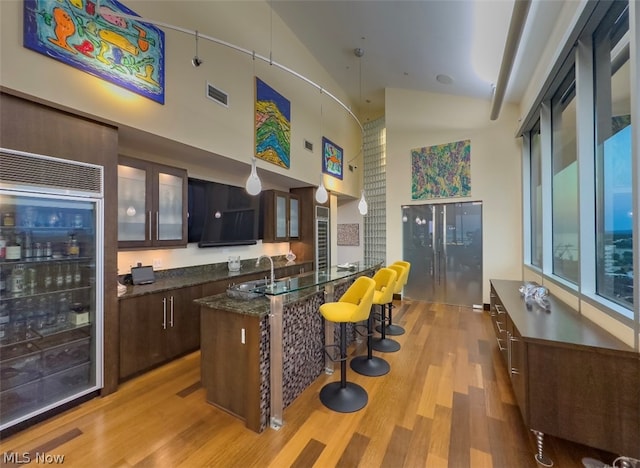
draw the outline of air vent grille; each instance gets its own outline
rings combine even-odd
[[[313,152],[313,143],[307,140],[304,140],[304,147],[305,149],[310,151]]]
[[[228,94],[209,83],[207,83],[206,93],[208,98],[213,100],[218,103],[228,108]]]
[[[103,195],[103,167],[75,162],[51,157],[0,149],[0,184],[19,189],[24,188],[36,188],[44,192],[55,192],[63,190],[67,193],[73,192],[79,195]]]

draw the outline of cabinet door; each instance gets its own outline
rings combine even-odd
[[[192,301],[202,297],[202,286],[191,287],[174,290],[166,294],[169,302],[168,309],[168,322],[167,347],[167,360],[190,351],[198,349],[200,345],[200,307]]]
[[[148,162],[121,157],[118,166],[118,235],[119,247],[137,247],[151,246],[152,228],[151,216],[152,210],[152,186],[149,171],[150,166]]]
[[[276,193],[274,202],[275,204],[275,241],[288,240],[288,197],[284,194]]]
[[[180,246],[186,246],[187,242],[186,204],[187,198],[187,174],[186,170],[120,156],[118,168],[118,239],[120,248],[138,248]]]
[[[186,245],[186,213],[187,175],[185,170],[163,166],[154,166],[153,193],[157,196],[152,217],[154,225],[152,229],[153,236],[153,245],[161,246],[174,245]]]
[[[120,379],[127,378],[164,361],[165,357],[164,344],[166,340],[166,336],[168,321],[167,310],[169,306],[164,294],[153,294],[121,300],[119,305],[120,313]]]
[[[293,195],[289,195],[289,238],[293,238],[297,239],[300,235],[299,232],[299,214],[300,210],[299,207],[300,205],[298,197]]]

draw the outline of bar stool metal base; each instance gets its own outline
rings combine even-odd
[[[381,376],[387,374],[390,370],[390,366],[388,362],[381,358],[377,357],[368,358],[368,356],[357,356],[352,359],[350,365],[353,370],[361,375],[372,376]]]
[[[351,382],[346,382],[346,386],[342,387],[341,382],[331,382],[322,388],[319,396],[322,403],[328,408],[337,412],[345,413],[349,413],[357,411],[365,407],[368,401],[368,396],[366,390],[359,385]]]
[[[388,335],[396,336],[401,335],[405,333],[405,329],[403,327],[393,324],[389,325],[387,325],[385,329],[385,333]],[[382,327],[383,326],[380,325],[376,326],[376,331],[380,332],[382,331]]]
[[[386,338],[378,338],[373,340],[372,349],[381,352],[386,352],[388,353],[397,351],[401,348],[400,343],[392,339]]]

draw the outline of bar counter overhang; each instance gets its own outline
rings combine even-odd
[[[313,271],[278,280],[264,288],[264,297],[248,300],[229,297],[225,293],[203,298],[196,301],[201,307],[201,333],[202,383],[205,388],[208,402],[245,420],[246,426],[259,433],[268,426],[277,430],[284,424],[283,411],[297,396],[324,372],[328,374],[333,373],[333,362],[324,351],[325,346],[334,344],[337,328],[334,323],[324,321],[318,310],[323,303],[338,300],[352,282],[360,275],[372,276],[382,266],[382,262],[366,263],[358,262],[342,267],[334,266],[328,269]],[[349,334],[353,338],[351,328]]]

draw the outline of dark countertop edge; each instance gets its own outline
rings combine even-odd
[[[227,296],[226,292],[220,294],[209,296],[194,300],[194,302],[200,305],[202,309],[221,310],[238,314],[262,317],[268,315],[270,311],[270,302],[268,298],[264,297],[248,300],[235,299]],[[289,300],[283,303],[283,307],[306,300],[313,296],[322,293],[322,287],[318,286],[314,288],[308,287],[309,291],[305,292],[300,291],[287,294]]]
[[[264,273],[269,274],[270,270],[266,262],[262,262],[259,266],[249,270],[243,270],[236,272],[223,271],[217,274],[210,274],[206,275],[202,273],[194,274],[188,274],[156,280],[153,284],[145,285],[128,285],[126,293],[118,297],[118,299],[125,299],[187,287],[196,286],[212,282],[228,280],[234,281],[243,277],[257,273]],[[274,268],[276,271],[283,268],[294,266],[302,266],[311,264],[311,261],[303,261],[297,262],[274,262]]]

